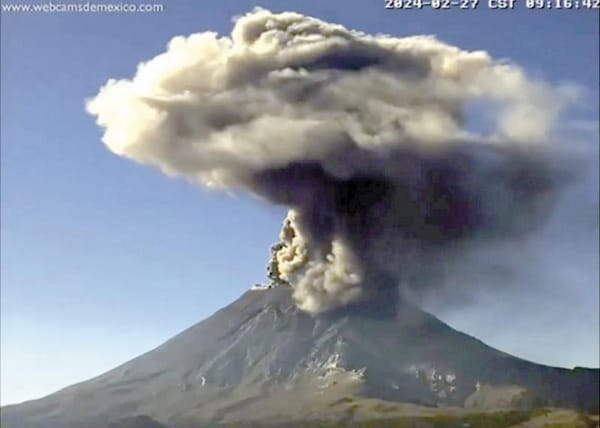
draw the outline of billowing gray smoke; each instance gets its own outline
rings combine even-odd
[[[318,312],[364,299],[397,287],[400,281],[434,288],[436,258],[474,242],[523,234],[541,221],[560,182],[553,168],[545,138],[563,104],[574,95],[569,87],[552,88],[527,78],[520,67],[492,60],[486,52],[467,52],[428,36],[399,38],[382,35],[373,36],[291,12],[279,13],[258,9],[237,19],[230,38],[208,32],[173,38],[165,52],[140,66],[133,80],[110,80],[86,106],[105,130],[103,141],[114,153],[211,187],[244,189],[271,202],[291,207],[273,257],[277,277],[293,286],[296,302],[305,311]],[[466,107],[476,104],[494,113],[493,130],[486,136],[470,132],[465,123]]]

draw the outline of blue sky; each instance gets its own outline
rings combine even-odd
[[[172,36],[208,30],[229,34],[232,16],[248,11],[257,3],[237,0],[192,2],[170,0],[161,14],[1,14],[1,195],[2,293],[1,297],[2,405],[35,398],[98,374],[152,348],[238,297],[246,288],[263,279],[269,246],[276,238],[284,209],[267,206],[248,197],[207,191],[112,155],[101,143],[101,131],[84,111],[84,104],[108,78],[132,77],[138,63],[160,53]],[[598,145],[598,14],[591,11],[528,11],[522,5],[511,11],[488,10],[484,2],[476,11],[385,11],[383,1],[319,2],[291,1],[263,1],[259,5],[276,10],[295,10],[364,31],[399,35],[430,34],[467,49],[485,49],[498,58],[507,58],[525,67],[532,74],[553,83],[571,81],[585,89],[580,103],[570,112],[570,136]],[[543,303],[534,295],[516,291],[484,298],[486,304],[438,312],[442,319],[496,347],[528,359],[559,366],[598,366],[598,322],[597,247],[594,243],[586,255],[592,270],[568,289],[547,290]],[[587,188],[593,209],[597,210],[597,188]],[[237,254],[235,265],[230,262],[233,251]]]

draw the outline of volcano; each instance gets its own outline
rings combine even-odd
[[[236,301],[154,349],[100,376],[72,386],[41,399],[4,407],[2,413],[2,428],[151,427],[258,426],[294,421],[341,418],[335,411],[340,405],[361,398],[380,406],[403,403],[406,412],[437,408],[484,409],[541,405],[573,408],[591,412],[598,412],[599,369],[568,369],[545,366],[517,358],[490,347],[476,339],[453,329],[433,316],[406,302],[390,304],[394,299],[383,297],[315,316],[299,310],[293,302],[290,287],[257,287],[246,292]]]

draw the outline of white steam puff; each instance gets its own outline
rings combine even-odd
[[[328,248],[316,248],[316,240],[306,241],[306,233],[302,232],[303,224],[300,213],[294,210],[290,210],[284,222],[280,235],[280,246],[274,254],[274,260],[278,267],[278,276],[272,279],[281,280],[294,285],[293,297],[298,303],[299,308],[308,312],[320,312],[342,305],[359,300],[362,295],[361,283],[363,279],[359,264],[355,257],[341,241],[335,238],[328,242]]]
[[[294,296],[302,309],[315,313],[362,299],[372,293],[370,284],[384,272],[392,274],[395,288],[400,276],[412,275],[410,266],[463,239],[526,228],[548,207],[545,203],[555,186],[539,157],[539,149],[561,108],[575,94],[569,86],[553,88],[529,79],[518,66],[492,60],[485,51],[468,52],[428,36],[399,38],[385,35],[373,36],[292,12],[276,13],[259,9],[237,19],[230,38],[208,32],[173,38],[164,53],[140,65],[132,80],[110,80],[86,106],[105,130],[103,141],[114,153],[211,187],[245,189],[270,201],[292,207],[276,254],[279,276],[294,287]],[[464,124],[465,108],[471,103],[490,108],[496,120],[489,135],[473,135]]]

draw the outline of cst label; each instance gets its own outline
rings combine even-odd
[[[514,9],[515,5],[515,0],[487,0],[488,8],[493,9]]]

